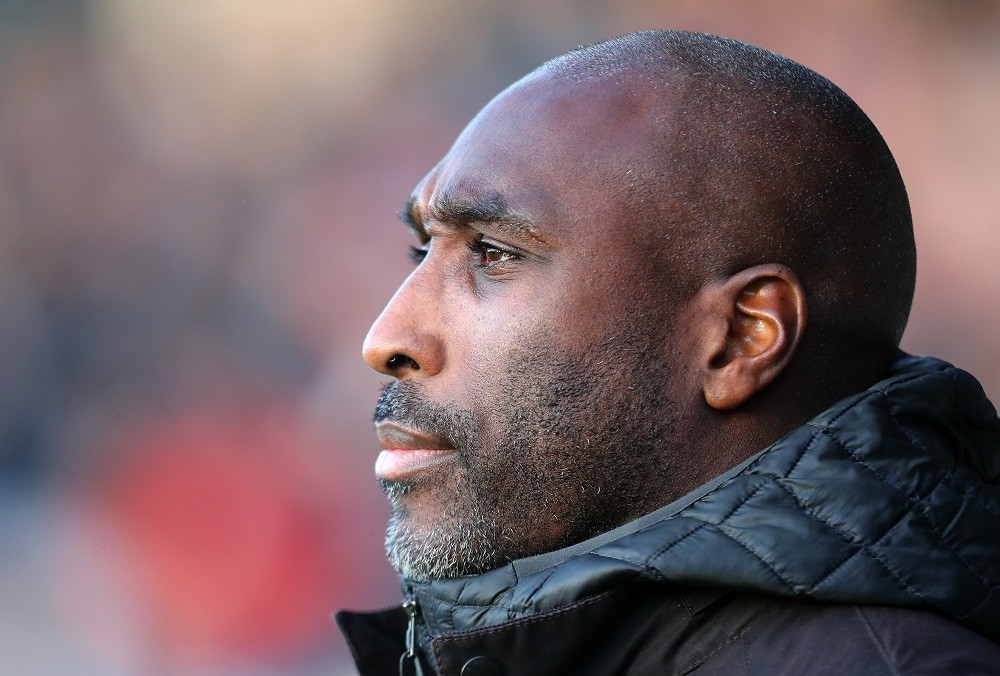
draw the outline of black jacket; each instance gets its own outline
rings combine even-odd
[[[978,383],[968,374],[939,360],[902,357],[884,382],[841,402],[755,456],[682,499],[618,529],[566,549],[519,561],[482,575],[417,584],[404,581],[404,591],[416,602],[415,647],[426,673],[458,674],[655,673],[1000,673],[1000,422]],[[339,613],[338,619],[363,674],[397,673],[406,644],[407,616],[399,608],[370,615]]]

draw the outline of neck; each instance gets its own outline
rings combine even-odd
[[[891,353],[852,352],[849,359],[831,350],[819,364],[803,355],[791,363],[785,373],[745,404],[734,410],[718,411],[700,400],[681,437],[689,440],[683,445],[684,453],[676,459],[677,466],[671,470],[671,478],[675,479],[669,493],[661,495],[662,504],[678,498],[702,485],[771,445],[844,398],[865,390],[884,378],[889,366],[901,353],[894,348]]]

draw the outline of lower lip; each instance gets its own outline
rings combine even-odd
[[[375,465],[375,475],[379,478],[389,480],[396,480],[403,479],[437,464],[451,459],[456,451],[449,449],[443,450],[421,449],[388,449],[382,451],[377,458]]]

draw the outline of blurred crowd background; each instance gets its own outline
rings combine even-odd
[[[547,58],[615,34],[656,27],[710,31],[757,43],[803,62],[836,81],[870,114],[894,151],[911,195],[920,258],[917,297],[904,349],[944,357],[975,373],[995,400],[1000,394],[1000,199],[1000,3],[986,0],[758,0],[738,3],[713,0],[193,0],[0,0],[0,673],[307,674],[350,673],[347,651],[329,616],[334,609],[385,607],[398,601],[398,587],[381,551],[386,505],[371,475],[377,448],[369,423],[380,380],[359,358],[365,330],[408,271],[406,230],[393,217],[408,191],[439,158],[468,119],[499,90]]]

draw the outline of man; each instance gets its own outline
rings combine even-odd
[[[646,31],[586,47],[547,63],[499,95],[470,123],[448,154],[413,191],[401,215],[417,237],[416,268],[374,324],[363,349],[369,365],[390,377],[374,419],[381,446],[375,472],[392,505],[386,550],[404,582],[404,607],[371,615],[339,614],[361,673],[522,674],[635,673],[1000,673],[1000,429],[994,409],[973,377],[941,361],[908,357],[897,350],[914,291],[915,255],[907,198],[892,156],[870,121],[844,93],[813,71],[759,48],[708,35]]]

